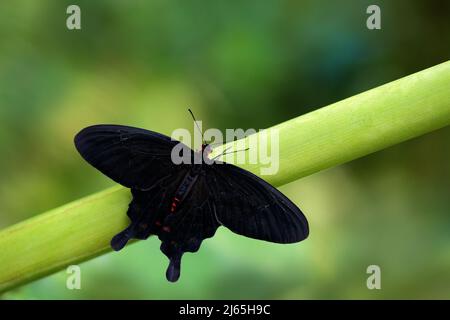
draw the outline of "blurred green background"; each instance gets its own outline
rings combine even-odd
[[[366,9],[373,1],[165,1],[161,0],[35,1],[17,0],[14,4],[4,1],[0,5],[0,229],[50,209],[108,187],[115,184],[84,162],[73,147],[73,136],[84,126],[101,123],[118,123],[142,127],[169,134],[177,127],[193,129],[187,109],[190,105],[206,127],[227,128],[265,128],[374,87],[448,60],[450,52],[450,1],[375,1],[382,8],[382,30],[371,31],[366,28]],[[347,164],[318,173],[280,188],[303,209],[310,222],[311,234],[307,241],[292,245],[278,245],[240,237],[221,227],[215,237],[204,242],[199,253],[184,256],[181,280],[173,285],[164,279],[167,259],[159,250],[159,240],[153,238],[130,246],[120,253],[110,253],[82,264],[82,290],[67,290],[65,270],[2,295],[5,299],[99,299],[114,298],[137,299],[223,299],[408,298],[450,298],[450,129],[446,128]],[[81,7],[82,30],[69,31],[66,27],[66,8],[71,3]],[[382,290],[368,290],[366,268],[372,264],[380,265],[382,274]]]

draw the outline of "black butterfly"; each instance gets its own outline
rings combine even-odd
[[[159,133],[132,127],[117,125],[93,125],[82,130],[75,136],[75,146],[85,160],[110,178],[131,190],[133,198],[129,206],[127,213],[131,221],[130,225],[111,240],[111,247],[117,251],[123,248],[130,239],[146,239],[151,235],[157,235],[161,241],[161,250],[170,260],[166,275],[167,279],[173,282],[179,280],[181,259],[184,252],[196,252],[204,239],[212,237],[219,226],[223,225],[235,233],[252,238],[279,243],[294,243],[305,239],[309,234],[308,222],[298,207],[270,184],[253,174],[233,165],[216,161],[199,164],[174,164],[171,159],[171,151],[179,142]],[[199,156],[206,150],[210,150],[210,145],[203,143],[201,152],[195,152],[186,147],[192,159]]]

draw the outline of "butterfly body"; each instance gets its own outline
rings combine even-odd
[[[197,161],[211,152],[211,146],[204,144],[197,153],[186,147],[183,152],[189,152],[193,163],[176,165],[171,159],[172,148],[180,143],[158,133],[131,127],[115,125],[97,125],[83,129],[75,138],[75,146],[86,161],[117,182],[131,189],[133,198],[129,205],[127,214],[130,219],[130,226],[112,238],[111,245],[114,250],[121,250],[130,239],[146,239],[151,235],[157,235],[161,241],[161,251],[171,260],[165,275],[169,281],[175,281],[179,279],[182,254],[186,252],[196,252],[204,239],[212,237],[221,225],[238,234],[257,239],[280,243],[291,243],[300,241],[306,238],[309,232],[307,220],[299,209],[284,195],[265,181],[249,172],[227,163],[215,161]]]
[[[189,192],[194,186],[196,181],[197,181],[199,173],[195,171],[198,171],[193,169],[191,171],[187,173],[176,191],[172,201],[172,208],[174,208],[175,209],[170,211],[174,212],[175,210],[177,205],[179,204],[185,199]]]

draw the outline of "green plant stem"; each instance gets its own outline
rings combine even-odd
[[[450,61],[441,64],[360,94],[275,126],[279,131],[279,143],[280,157],[279,170],[276,175],[262,176],[276,187],[313,173],[352,160],[450,124]],[[125,214],[130,198],[129,190],[120,187],[116,187],[76,201],[42,214],[6,229],[0,232],[0,291],[4,291],[49,274],[70,265],[80,262],[109,251],[109,242],[112,236],[124,228],[129,222]],[[255,164],[242,165],[246,169],[258,174],[260,166]]]

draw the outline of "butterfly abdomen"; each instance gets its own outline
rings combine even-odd
[[[191,171],[189,171],[185,176],[176,190],[171,202],[170,211],[172,213],[176,211],[178,205],[180,205],[192,189],[196,182],[198,178],[198,174],[195,173]]]

